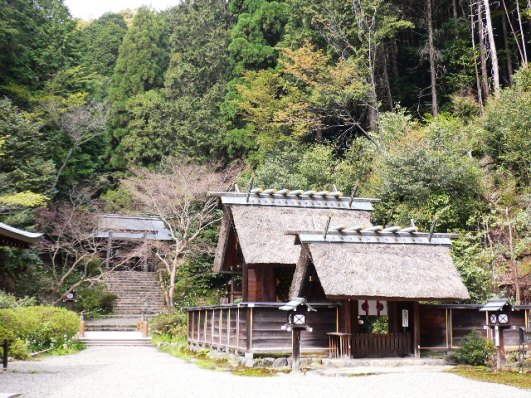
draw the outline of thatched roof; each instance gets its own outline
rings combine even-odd
[[[324,229],[329,217],[331,217],[331,223],[370,225],[370,213],[366,211],[320,208],[243,205],[224,205],[225,215],[222,226],[214,266],[214,271],[218,272],[223,269],[224,257],[230,233],[236,232],[245,262],[249,264],[296,264],[300,253],[300,246],[295,245],[295,236],[284,235],[287,229]]]
[[[17,247],[28,247],[30,244],[37,243],[42,235],[42,233],[35,233],[22,230],[0,222],[0,245],[12,246]]]
[[[111,235],[113,239],[134,240],[157,240],[166,241],[172,239],[169,231],[162,220],[158,217],[140,216],[132,216],[109,214],[101,216],[98,222],[98,229],[96,235],[99,238],[109,238]]]
[[[317,272],[319,279],[328,298],[370,298],[430,300],[468,299],[469,295],[453,263],[450,253],[450,246],[441,244],[409,244],[391,243],[319,242],[309,243],[302,241]],[[292,287],[292,293],[300,289],[308,262],[299,261]]]

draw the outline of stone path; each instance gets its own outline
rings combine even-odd
[[[177,397],[182,398],[229,398],[239,397],[266,398],[359,397],[386,397],[474,398],[497,397],[510,398],[531,397],[531,392],[507,386],[470,380],[451,374],[433,371],[398,373],[352,377],[328,377],[315,374],[299,375],[284,375],[262,378],[236,376],[228,373],[204,370],[150,347],[111,347],[90,347],[78,354],[59,357],[50,357],[40,361],[11,363],[8,372],[0,373],[0,392],[22,392],[24,398],[97,398],[101,397],[118,398],[124,397],[167,398]]]

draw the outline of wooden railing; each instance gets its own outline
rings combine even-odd
[[[188,312],[188,342],[196,345],[240,352],[265,353],[291,352],[291,334],[280,329],[286,322],[287,317],[286,312],[278,310],[282,303],[241,303],[239,304],[224,304],[213,306],[183,308]],[[328,351],[328,337],[325,333],[337,331],[338,325],[338,305],[333,303],[310,304],[316,308],[317,312],[308,313],[307,320],[308,325],[313,327],[313,332],[303,332],[301,336],[302,340],[302,351]]]
[[[351,349],[353,357],[357,358],[368,357],[388,357],[405,356],[410,354],[412,350],[410,333],[396,333],[380,334],[358,333],[353,333],[351,339]]]

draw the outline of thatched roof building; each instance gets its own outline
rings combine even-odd
[[[162,220],[158,217],[140,216],[133,216],[109,214],[104,214],[98,221],[98,229],[96,235],[99,238],[110,238],[118,240],[150,240],[167,241],[172,239],[169,231]]]
[[[225,270],[225,265],[232,249],[237,245],[246,264],[288,264],[295,265],[300,255],[300,246],[295,245],[295,236],[287,236],[284,232],[289,228],[304,229],[324,229],[330,216],[337,223],[370,226],[370,212],[373,208],[371,203],[379,201],[375,199],[353,198],[343,197],[336,194],[328,195],[304,194],[294,190],[295,194],[285,193],[276,193],[270,194],[261,192],[251,193],[211,193],[210,195],[219,197],[220,204],[223,208],[224,216],[216,253],[214,267],[214,272],[221,272]]]
[[[329,232],[325,237],[322,231],[297,232],[297,238],[303,247],[303,252],[298,262],[290,292],[292,296],[306,295],[304,291],[308,277],[312,272],[316,274],[326,297],[330,299],[359,299],[422,300],[445,300],[468,299],[469,295],[453,263],[450,253],[451,240],[457,236],[450,234],[434,234],[430,237],[428,233],[376,232]]]
[[[0,246],[11,246],[15,247],[26,248],[33,244],[38,242],[42,235],[42,233],[35,233],[22,230],[0,222]]]

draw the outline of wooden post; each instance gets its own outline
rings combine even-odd
[[[236,329],[236,348],[239,348],[240,327],[240,308],[238,304],[237,310]]]
[[[413,323],[414,331],[413,329],[414,335],[413,341],[414,343],[414,350],[415,358],[420,358],[420,314],[419,303],[420,302],[416,301],[413,304],[413,312],[414,318]]]
[[[148,272],[148,264],[147,260],[148,258],[146,241],[147,243],[147,232],[145,232],[143,236],[143,242],[144,246],[143,251],[142,266],[143,272]]]
[[[105,266],[108,270],[110,267],[110,259],[112,247],[112,232],[109,232],[109,236],[107,244],[106,257],[105,262]]]
[[[82,316],[80,320],[79,337],[85,337],[85,322]]]
[[[143,338],[144,337],[148,337],[148,322],[144,320],[142,323],[141,330]]]
[[[300,367],[300,336],[301,330],[297,328],[296,328],[292,330],[292,372],[296,372],[299,371]]]
[[[244,262],[243,266],[242,275],[242,301],[247,303],[248,299],[248,267],[246,263]]]
[[[247,310],[247,320],[246,324],[247,330],[247,337],[246,348],[247,352],[250,352],[252,348],[253,328],[253,307],[248,307]]]
[[[227,323],[227,350],[229,349],[230,345],[231,326],[231,310],[230,306],[228,310]]]
[[[7,340],[4,340],[3,343],[2,348],[3,346],[3,368],[4,372],[7,368],[8,366],[8,356],[9,344]]]
[[[449,323],[450,341],[450,348],[452,349],[454,344],[453,343],[453,312],[451,308],[449,311]]]
[[[219,344],[221,347],[222,343],[222,329],[223,323],[222,325],[223,313],[223,309],[220,308],[219,313],[219,326],[218,324],[219,332]]]
[[[505,357],[504,336],[504,329],[497,326],[496,325],[494,331],[496,335],[497,357],[497,370],[502,370],[503,365],[505,361]]]
[[[213,308],[212,313],[210,328],[211,334],[210,345],[213,346],[214,340],[214,329],[215,315],[215,311]]]
[[[197,341],[201,341],[201,334],[200,330],[201,324],[201,312],[202,311],[198,310],[198,314],[197,331]]]
[[[449,331],[449,327],[448,320],[449,322],[448,315],[448,310],[446,307],[445,312],[445,326],[446,342],[446,346],[447,350],[450,350],[450,346]]]

